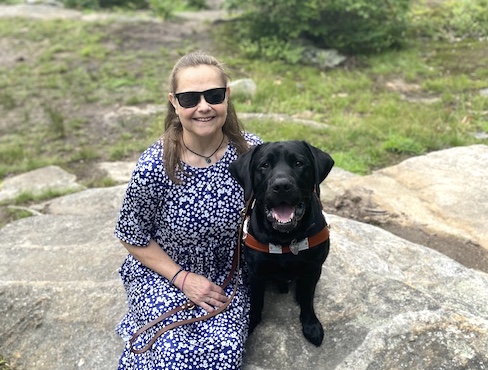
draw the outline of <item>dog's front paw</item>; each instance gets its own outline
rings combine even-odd
[[[324,336],[324,332],[323,328],[321,324],[317,318],[311,318],[307,320],[302,318],[302,327],[303,333],[306,339],[317,347],[321,345],[323,341]]]

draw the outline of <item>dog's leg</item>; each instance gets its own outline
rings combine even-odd
[[[276,286],[280,294],[287,294],[289,291],[289,281],[277,280],[276,281]]]
[[[314,311],[313,303],[315,290],[316,285],[320,277],[321,271],[320,268],[316,273],[303,277],[297,281],[296,294],[296,299],[301,308],[300,317],[302,325],[303,334],[308,341],[317,346],[320,346],[324,337],[324,330]]]
[[[251,293],[251,302],[250,317],[249,334],[251,334],[262,319],[262,312],[264,304],[264,298],[266,286],[266,280],[262,278],[259,279],[255,277],[251,279],[250,283]]]

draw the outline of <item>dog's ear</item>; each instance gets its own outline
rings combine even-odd
[[[334,161],[330,155],[306,142],[304,142],[310,151],[314,160],[315,178],[315,185],[318,191],[320,183],[325,179],[331,170],[334,165]]]
[[[253,147],[249,150],[238,157],[234,162],[229,165],[229,170],[231,174],[244,189],[244,194],[246,202],[250,198],[253,191],[253,176],[251,168],[251,163],[254,156],[255,152],[259,149],[260,145]]]

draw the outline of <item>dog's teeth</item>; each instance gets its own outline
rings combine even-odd
[[[279,222],[277,223],[284,224],[288,223],[292,221],[291,217],[290,219],[286,220],[276,220]]]

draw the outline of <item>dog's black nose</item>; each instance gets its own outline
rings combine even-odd
[[[277,193],[282,192],[287,192],[291,190],[292,188],[292,184],[288,179],[284,178],[280,178],[273,181],[272,186],[273,191]]]

